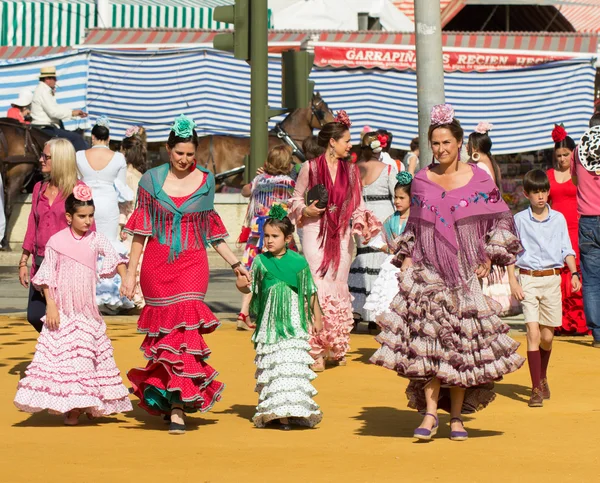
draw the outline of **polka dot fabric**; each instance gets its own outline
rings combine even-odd
[[[202,335],[213,332],[220,324],[203,300],[208,286],[209,269],[206,249],[202,246],[187,248],[172,263],[168,263],[169,246],[160,244],[157,239],[150,237],[146,246],[140,274],[140,284],[146,304],[142,310],[138,323],[138,330],[146,335],[140,348],[148,362],[145,368],[136,368],[129,371],[128,376],[141,407],[152,414],[164,414],[173,401],[182,401],[186,412],[208,411],[220,398],[225,385],[215,380],[219,373],[204,361],[209,357],[210,351]],[[211,231],[218,234],[223,224],[215,212],[211,217]],[[129,222],[144,220],[143,213],[134,213]],[[181,229],[185,233],[191,220],[184,216]],[[180,207],[188,197],[171,199]],[[163,398],[157,402],[157,394],[164,394]],[[148,392],[152,394],[151,401],[147,396]]]
[[[38,339],[33,360],[26,371],[26,376],[19,383],[14,403],[21,410],[34,413],[44,410],[54,413],[65,413],[73,409],[79,408],[94,416],[102,416],[132,410],[128,395],[113,357],[113,349],[106,332],[106,326],[98,311],[95,300],[96,286],[96,272],[90,268],[47,247],[44,261],[31,282],[36,286],[48,285],[59,310],[60,324],[56,331],[44,327]],[[100,276],[112,276],[121,260],[106,237],[97,232],[90,235],[80,243],[89,243],[89,248],[106,258]]]

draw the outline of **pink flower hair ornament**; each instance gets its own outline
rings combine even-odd
[[[341,110],[339,111],[338,111],[335,117],[334,121],[340,123],[344,125],[349,129],[350,128],[352,124],[348,115],[345,110]]]
[[[480,121],[475,128],[475,132],[479,133],[480,134],[486,134],[492,130],[493,126],[493,124],[485,121]]]
[[[79,184],[74,187],[73,192],[73,196],[79,201],[92,201],[92,191],[87,185],[83,184]]]
[[[455,116],[455,112],[451,104],[440,104],[432,107],[431,113],[431,124],[435,126],[449,124],[453,121]]]
[[[140,130],[140,126],[131,126],[129,127],[128,127],[125,133],[125,137],[128,138],[133,136],[139,134]]]

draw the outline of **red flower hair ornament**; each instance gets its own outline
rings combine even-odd
[[[334,121],[340,123],[344,125],[349,129],[350,128],[352,124],[349,117],[346,112],[347,111],[341,110],[336,114]]]
[[[566,130],[565,129],[563,124],[562,123],[560,124],[555,124],[555,126],[551,134],[552,138],[555,143],[562,142],[568,135]]]
[[[384,134],[381,134],[377,136],[377,138],[380,143],[382,149],[384,149],[387,147],[389,138],[388,137],[388,136]]]

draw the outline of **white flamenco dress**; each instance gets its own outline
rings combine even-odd
[[[124,156],[120,153],[115,153],[109,163],[101,171],[94,170],[90,165],[86,157],[85,151],[78,151],[76,155],[78,168],[81,174],[81,180],[91,188],[94,201],[96,230],[104,235],[111,243],[117,252],[124,257],[127,253],[127,248],[119,239],[119,222],[120,216],[119,203],[133,201],[134,193],[126,184],[127,164]],[[108,314],[114,314],[122,310],[128,310],[134,308],[134,303],[119,294],[120,278],[118,274],[114,277],[101,280],[96,286],[96,297],[98,306],[101,312]],[[98,259],[99,270],[102,264],[102,258]],[[109,149],[105,146],[97,146],[91,149],[98,148]]]
[[[379,274],[364,305],[364,309],[371,312],[375,322],[378,323],[389,314],[389,308],[394,298],[398,293],[398,276],[400,269],[392,264],[395,248],[394,239],[402,233],[406,224],[406,220],[399,219],[400,213],[396,212],[384,222],[382,233],[383,237],[383,241],[388,247],[391,254],[387,257],[383,263]]]

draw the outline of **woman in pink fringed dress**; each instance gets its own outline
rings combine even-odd
[[[48,306],[32,363],[27,367],[26,376],[19,383],[14,403],[20,410],[33,413],[47,409],[51,413],[65,414],[65,425],[76,425],[81,413],[87,413],[89,417],[102,416],[131,410],[132,406],[113,357],[113,348],[106,332],[106,325],[99,312],[96,302],[96,262],[99,255],[104,256],[99,276],[107,278],[114,277],[118,267],[121,274],[125,274],[125,260],[119,256],[108,239],[102,233],[89,231],[92,222],[94,205],[91,199],[91,190],[83,185],[77,185],[65,203],[70,226],[73,218],[81,217],[83,211],[88,210],[85,232],[76,225],[83,221],[75,219],[73,225],[60,231],[49,239],[45,249],[45,258],[31,282],[46,294]]]
[[[354,248],[353,234],[361,235],[367,243],[381,228],[381,223],[364,207],[360,174],[356,165],[345,162],[351,148],[348,118],[342,110],[334,122],[326,124],[318,135],[318,144],[326,149],[326,153],[304,164],[297,179],[294,195],[290,202],[291,210],[290,215],[303,230],[303,251],[318,289],[318,295],[323,314],[324,329],[318,334],[311,334],[312,357],[316,360],[313,369],[318,372],[324,370],[326,359],[332,359],[340,365],[346,365],[345,356],[349,349],[350,332],[353,327],[353,312],[348,283],[348,276]],[[325,209],[316,208],[316,202],[306,207],[305,195],[310,189],[319,184],[324,185],[328,192],[328,203]]]
[[[422,423],[413,434],[418,439],[427,440],[437,433],[439,408],[450,412],[450,438],[458,442],[468,438],[460,415],[484,408],[494,399],[493,382],[521,367],[525,360],[516,353],[519,344],[508,336],[509,328],[498,316],[501,308],[498,303],[483,295],[480,280],[488,276],[492,267],[514,264],[516,256],[522,249],[511,214],[498,189],[487,173],[474,165],[460,163],[459,155],[464,133],[449,104],[433,108],[429,139],[437,162],[417,174],[411,186],[412,199],[410,216],[403,234],[399,237],[396,263],[401,264],[401,272],[398,276],[399,293],[391,303],[389,316],[379,322],[383,330],[376,340],[383,345],[371,358],[372,362],[395,371],[410,380],[406,393],[411,407],[426,414]]]

